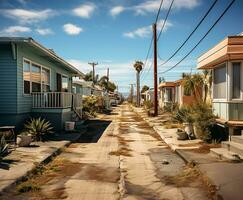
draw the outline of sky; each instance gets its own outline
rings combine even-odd
[[[106,74],[106,70],[109,66],[110,72],[110,80],[114,81],[118,86],[120,92],[129,92],[130,88],[129,84],[135,83],[136,77],[135,71],[132,64],[137,60],[145,61],[152,35],[152,24],[155,20],[156,15],[160,4],[160,0],[95,0],[91,1],[73,0],[0,0],[0,36],[18,36],[31,37],[46,47],[52,49],[60,56],[85,73],[89,72],[92,68],[88,64],[88,62],[96,62],[100,63],[96,66],[96,73],[102,76]],[[169,72],[161,75],[161,73],[180,60],[203,36],[217,19],[230,2],[230,0],[218,0],[212,11],[188,42],[171,61],[162,66],[158,66],[158,78],[163,76],[166,81],[171,81],[179,79],[182,72],[196,72],[197,58],[203,53],[229,35],[236,35],[243,32],[243,0],[236,0],[234,4],[198,47],[180,65]],[[159,65],[171,55],[187,37],[201,19],[212,4],[214,0],[175,0],[158,43],[158,65]],[[153,88],[153,71],[152,62],[153,54],[152,50],[141,76],[141,85],[147,85]],[[162,8],[158,21],[158,33],[161,28],[168,9],[172,0],[163,0]]]

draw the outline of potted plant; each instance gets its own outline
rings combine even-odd
[[[23,132],[17,136],[17,145],[20,147],[25,147],[30,146],[31,143],[33,139],[31,134],[27,132]]]

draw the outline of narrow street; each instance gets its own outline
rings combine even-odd
[[[48,165],[45,171],[33,177],[32,183],[40,183],[41,189],[35,191],[17,194],[15,188],[5,195],[3,199],[60,199],[91,200],[95,199],[99,200],[130,199],[167,199],[171,200],[190,199],[194,200],[199,199],[208,199],[207,195],[200,181],[189,179],[177,185],[169,178],[178,175],[185,165],[182,159],[172,152],[151,127],[141,118],[135,113],[129,105],[125,104],[116,108],[110,115],[105,115],[102,119],[102,124],[98,121],[94,121],[87,134],[92,134],[98,130],[98,137],[96,133],[95,140],[81,140],[72,144],[67,148]],[[103,134],[100,133],[105,130]]]

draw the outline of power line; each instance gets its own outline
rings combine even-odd
[[[159,73],[160,74],[166,73],[167,72],[171,70],[177,66],[192,53],[196,48],[205,38],[216,25],[221,19],[229,9],[235,1],[236,0],[232,0],[231,2],[220,16],[211,27],[207,32],[199,41],[184,57],[178,62],[175,65],[164,71]]]
[[[152,45],[153,40],[153,36],[152,35],[151,40],[149,46],[149,48],[145,59],[144,68],[146,67],[147,62],[149,55]],[[159,8],[155,19],[155,23],[157,23],[159,17],[160,11],[161,13],[161,9],[163,2],[163,0],[161,0]],[[143,72],[142,70],[141,74],[141,76]]]
[[[174,2],[174,0],[172,0],[170,6],[168,10],[165,18],[162,26],[159,34],[157,38],[157,41],[159,41],[159,39],[163,30],[165,25],[170,12],[173,4]]]
[[[155,23],[157,23],[161,9],[163,2],[163,0],[161,0],[158,12],[156,18]]]
[[[215,0],[211,6],[200,21],[194,29],[189,35],[187,38],[175,52],[165,61],[161,64],[158,66],[161,66],[165,64],[174,57],[187,42],[198,28],[208,15],[213,8],[214,6],[218,0]],[[160,56],[158,57],[162,60]]]

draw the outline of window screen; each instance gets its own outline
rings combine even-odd
[[[232,77],[233,75],[232,79],[233,77],[232,82],[232,98],[240,98],[240,87],[241,83],[240,78],[241,76],[240,63],[232,63],[233,67],[232,72],[233,70]]]
[[[214,85],[213,92],[214,98],[218,99],[222,99],[226,98],[226,64],[225,64],[221,65],[221,66],[214,69]]]

